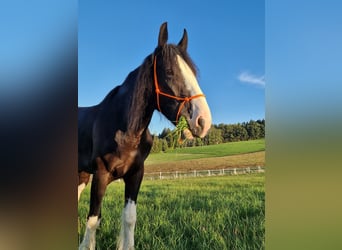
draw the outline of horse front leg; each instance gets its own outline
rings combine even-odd
[[[137,198],[140,187],[143,177],[144,171],[144,167],[143,162],[134,174],[124,177],[125,185],[125,205],[122,214],[122,220],[120,236],[118,241],[117,248],[119,250],[134,250],[134,232],[136,221],[136,206]]]
[[[100,223],[101,215],[101,206],[102,200],[106,190],[107,185],[113,180],[111,173],[107,171],[104,163],[100,157],[96,158],[97,170],[93,177],[91,187],[90,208],[89,213],[87,219],[87,223],[85,232],[83,240],[79,247],[80,250],[95,250],[96,240],[96,230]]]

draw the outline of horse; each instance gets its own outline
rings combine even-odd
[[[101,204],[108,184],[117,179],[123,179],[125,186],[125,203],[122,213],[122,219],[121,230],[116,249],[134,249],[134,234],[136,219],[136,206],[138,194],[144,173],[144,162],[150,152],[153,142],[152,137],[148,129],[154,110],[157,110],[176,126],[181,115],[186,118],[191,136],[203,138],[211,127],[211,114],[205,97],[197,82],[197,68],[187,52],[188,38],[186,29],[184,29],[183,36],[177,45],[167,43],[168,38],[167,21],[160,26],[157,46],[152,53],[146,57],[141,65],[128,74],[122,85],[118,86],[111,90],[99,104],[89,107],[78,107],[78,201],[81,193],[88,183],[92,174],[89,212],[84,237],[78,249],[95,249],[96,241],[96,230],[100,223],[101,217]]]

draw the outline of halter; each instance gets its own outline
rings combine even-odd
[[[159,111],[162,112],[160,107],[159,96],[160,95],[173,99],[177,100],[178,101],[182,101],[179,107],[176,118],[176,125],[178,122],[180,113],[186,103],[196,98],[202,97],[206,97],[205,96],[204,94],[198,94],[193,96],[187,97],[180,97],[168,94],[163,92],[159,89],[159,85],[157,77],[156,66],[156,57],[155,55],[153,64],[154,70],[154,79],[155,89],[157,100],[157,106]]]

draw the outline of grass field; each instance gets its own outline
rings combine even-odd
[[[205,249],[264,249],[264,209],[265,203],[264,174],[255,174],[251,175],[194,178],[171,180],[152,181],[144,180],[139,194],[137,210],[137,221],[135,237],[136,249],[156,249],[160,250],[173,249],[178,250],[192,249],[196,250]],[[103,202],[102,213],[102,221],[97,236],[97,249],[115,249],[116,241],[120,228],[120,220],[123,203],[124,186],[122,181],[110,184]],[[83,235],[88,208],[89,192],[89,185],[82,194],[79,205],[80,227],[81,236]]]
[[[250,153],[254,152],[265,151],[265,139],[260,139],[256,140],[226,143],[215,145],[203,146],[193,147],[179,148],[171,150],[166,151],[166,153],[158,153],[150,154],[145,163],[148,165],[165,162],[172,161],[178,161],[205,158],[219,157]]]
[[[255,140],[238,142],[224,143],[224,144],[187,148],[181,148],[167,151],[166,153],[160,153],[150,154],[145,163],[145,173],[156,172],[186,171],[199,170],[208,170],[234,167],[265,166],[265,142],[264,138],[259,140]]]

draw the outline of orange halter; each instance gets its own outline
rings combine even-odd
[[[155,89],[157,100],[157,106],[159,111],[161,112],[160,104],[159,99],[159,95],[162,95],[166,97],[180,101],[182,101],[182,102],[179,107],[176,118],[176,125],[178,122],[180,113],[184,106],[186,102],[190,102],[192,100],[196,98],[202,97],[206,97],[205,96],[204,94],[198,94],[193,96],[187,97],[179,97],[162,92],[159,88],[159,85],[157,77],[156,66],[156,57],[155,55],[153,64],[154,70],[154,79]]]

